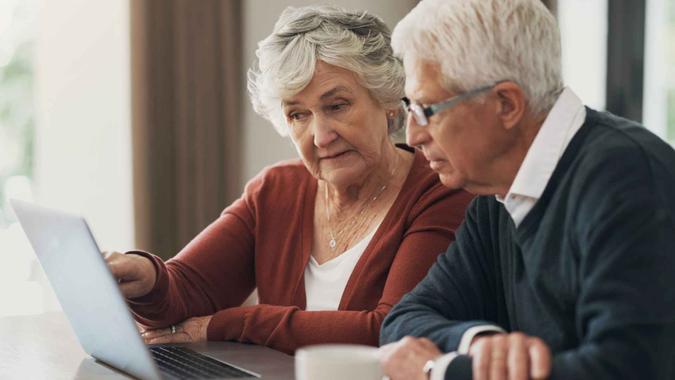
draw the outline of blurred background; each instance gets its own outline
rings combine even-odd
[[[0,0],[0,316],[38,313],[59,308],[30,247],[8,205],[8,198],[21,198],[86,216],[102,249],[123,251],[133,248],[145,249],[169,259],[240,194],[245,183],[266,165],[297,156],[290,141],[277,136],[270,124],[253,113],[245,88],[247,70],[253,61],[257,42],[269,34],[280,12],[287,6],[308,5],[315,1],[268,0],[114,0],[98,2],[83,0]],[[564,80],[589,106],[638,120],[665,140],[675,142],[675,0],[554,0],[545,2],[558,18],[562,32]],[[412,0],[335,0],[330,3],[350,9],[366,9],[382,17],[392,28],[417,2]]]

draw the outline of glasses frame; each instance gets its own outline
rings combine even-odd
[[[443,110],[451,108],[463,101],[471,98],[491,89],[498,84],[505,81],[498,81],[488,85],[482,86],[463,93],[452,97],[445,100],[425,107],[418,103],[411,101],[408,97],[403,97],[401,100],[405,109],[412,115],[418,125],[423,126],[427,126],[429,123],[429,118]]]

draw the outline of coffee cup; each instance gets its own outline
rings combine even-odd
[[[370,346],[346,344],[323,344],[319,345],[307,346],[295,351],[295,380],[382,380],[383,374],[380,366],[378,349]]]

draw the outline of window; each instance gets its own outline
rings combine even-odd
[[[647,2],[646,17],[645,59],[644,110],[644,124],[655,133],[672,144],[675,144],[675,47],[673,43],[675,39],[675,0],[651,0]]]
[[[607,43],[608,23],[607,25],[608,0],[558,0],[557,5],[557,16],[561,31],[562,62],[564,83],[569,86],[581,99],[586,105],[599,110],[604,110],[606,105]]]
[[[32,274],[36,263],[30,247],[20,227],[16,222],[7,202],[9,198],[32,199],[33,160],[35,123],[33,105],[33,51],[35,36],[36,0],[5,0],[0,3],[0,252],[2,256],[2,265],[0,265],[0,298],[2,302],[0,309],[0,316],[16,313],[26,313],[37,312],[44,288],[34,281]]]
[[[102,249],[126,250],[133,248],[133,217],[131,183],[129,16],[129,1],[104,2],[79,0],[0,0],[0,256],[0,315],[32,314],[61,308],[23,232],[7,206],[7,197],[24,198],[45,206],[82,215],[88,220]]]

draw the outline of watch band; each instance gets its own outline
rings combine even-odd
[[[458,355],[456,351],[454,352],[450,352],[435,358],[433,361],[433,365],[429,373],[429,380],[441,380],[445,379],[446,372],[449,365]]]

